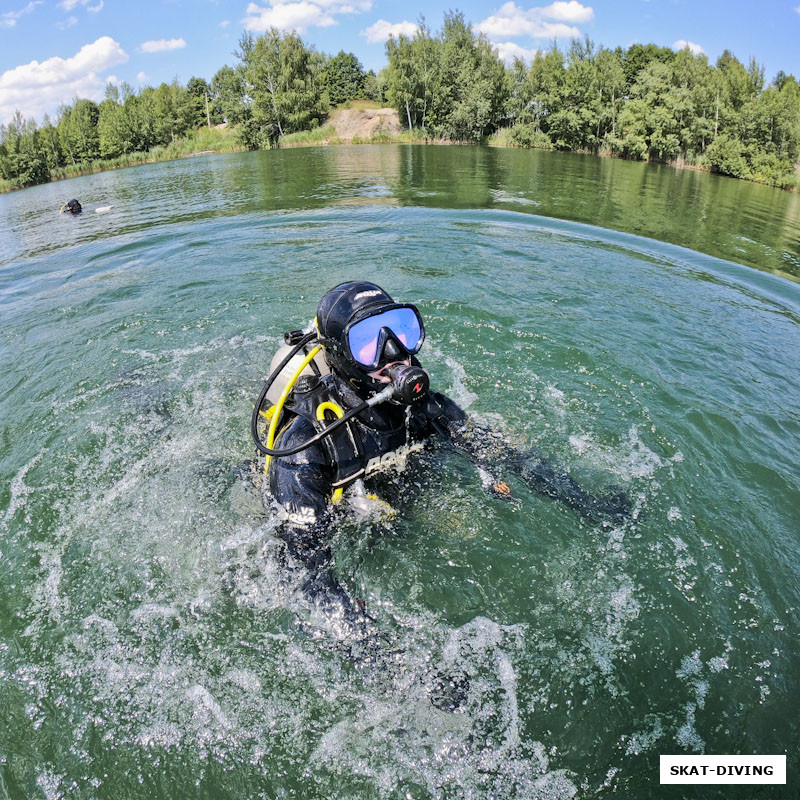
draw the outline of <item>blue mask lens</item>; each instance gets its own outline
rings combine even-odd
[[[356,322],[350,328],[348,334],[348,346],[353,357],[360,365],[369,367],[376,366],[382,328],[389,329],[410,354],[416,352],[421,344],[422,332],[418,316],[412,308],[402,307],[391,309]]]

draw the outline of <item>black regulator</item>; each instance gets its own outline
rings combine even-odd
[[[415,405],[426,399],[430,386],[430,380],[428,375],[422,368],[411,365],[399,365],[388,368],[387,372],[391,378],[391,386],[393,390],[392,399],[405,405]]]

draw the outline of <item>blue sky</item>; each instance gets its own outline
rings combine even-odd
[[[390,32],[412,31],[421,12],[435,31],[440,27],[445,10],[458,7],[478,30],[485,32],[507,59],[516,54],[527,57],[556,38],[565,46],[571,36],[587,35],[597,44],[625,47],[637,42],[702,49],[713,63],[726,47],[746,64],[754,56],[765,68],[768,81],[780,70],[800,76],[800,0],[556,0],[548,4],[522,0],[412,3],[391,0],[143,0],[122,3],[117,0],[0,0],[0,122],[7,122],[16,109],[40,122],[45,113],[54,114],[59,104],[72,102],[75,96],[101,100],[106,82],[126,81],[138,88],[177,78],[182,84],[195,75],[209,80],[221,65],[237,63],[232,53],[243,30],[262,31],[269,26],[297,30],[306,42],[331,55],[342,49],[355,53],[367,69],[378,70],[385,65],[384,42]]]

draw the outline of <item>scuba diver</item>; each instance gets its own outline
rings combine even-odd
[[[530,487],[567,505],[585,519],[619,522],[631,516],[631,502],[622,491],[613,491],[599,498],[582,489],[568,473],[556,469],[531,452],[520,452],[497,434],[470,419],[453,400],[429,388],[429,377],[416,357],[426,337],[420,311],[412,304],[396,302],[375,283],[353,280],[336,286],[320,299],[315,320],[307,329],[285,333],[285,344],[272,359],[272,371],[254,407],[250,427],[258,449],[265,457],[264,473],[269,476],[269,502],[277,506],[280,525],[276,534],[285,544],[287,554],[305,570],[301,593],[316,606],[339,615],[357,625],[366,615],[334,577],[330,524],[334,510],[344,499],[355,512],[367,513],[381,503],[366,491],[365,483],[380,473],[403,470],[410,455],[424,447],[427,439],[440,438],[478,465],[485,488],[496,498],[509,500],[511,490],[501,475],[512,473]]]
[[[77,199],[71,199],[66,203],[61,206],[60,213],[69,213],[75,215],[82,213],[82,207],[80,203]]]

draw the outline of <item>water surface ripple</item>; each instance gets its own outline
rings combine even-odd
[[[421,798],[752,797],[747,787],[658,787],[658,753],[788,753],[789,785],[764,788],[759,797],[790,798],[797,779],[799,680],[800,539],[798,535],[800,420],[800,287],[790,279],[798,254],[795,198],[783,193],[706,176],[581,157],[463,148],[365,147],[239,154],[105,173],[2,197],[0,281],[0,704],[0,788],[6,797]],[[339,577],[376,617],[377,637],[350,641],[332,620],[303,617],[246,465],[250,408],[283,330],[308,322],[322,291],[352,276],[374,279],[397,297],[418,302],[429,332],[421,357],[435,384],[521,447],[534,447],[596,490],[618,483],[634,498],[639,518],[621,527],[592,525],[510,478],[516,504],[487,497],[475,468],[447,449],[429,448],[388,492],[399,515],[335,530]],[[79,198],[88,212],[74,220],[54,213],[67,194]],[[455,712],[433,702],[449,679],[457,685]],[[91,210],[105,201],[116,207],[104,216]]]

